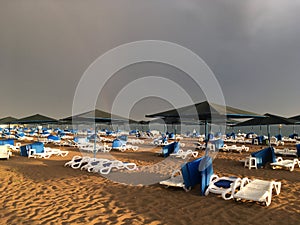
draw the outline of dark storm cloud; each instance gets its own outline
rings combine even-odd
[[[59,118],[71,114],[73,98],[76,86],[87,67],[99,56],[114,47],[129,42],[147,39],[154,39],[175,42],[190,49],[204,59],[215,74],[223,90],[228,105],[262,113],[267,112],[291,116],[300,112],[299,106],[289,99],[299,95],[300,30],[298,25],[300,4],[296,2],[275,0],[263,1],[254,0],[244,1],[233,0],[225,1],[221,0],[183,1],[90,1],[69,0],[59,1],[17,1],[5,0],[0,2],[0,60],[1,88],[0,100],[3,105],[0,114],[0,118],[8,115],[24,116],[38,112]],[[170,68],[155,71],[156,75],[167,74]],[[130,76],[130,69],[124,69],[124,76]],[[135,70],[135,74],[143,73],[143,68]],[[174,76],[184,76],[179,72],[174,72]],[[177,78],[179,84],[183,79]],[[191,94],[196,95],[196,90]]]

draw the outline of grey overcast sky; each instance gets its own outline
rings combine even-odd
[[[162,40],[176,43],[193,51],[203,59],[214,73],[222,88],[227,105],[260,113],[272,113],[285,116],[292,116],[300,114],[300,75],[300,1],[270,0],[151,0],[46,0],[42,1],[30,0],[0,0],[0,100],[1,104],[0,117],[10,116],[21,117],[37,113],[59,118],[69,116],[72,112],[73,97],[78,83],[84,72],[93,61],[109,50],[125,43],[142,40]],[[108,111],[114,100],[113,98],[126,83],[127,77],[151,76],[151,75],[171,77],[185,89],[190,89],[195,101],[205,100],[200,92],[198,97],[192,90],[194,86],[188,78],[175,69],[155,64],[151,66],[144,63],[120,70],[103,89],[105,102],[99,107]],[[131,117],[142,119],[144,114],[157,112],[171,106],[167,101],[147,98],[142,100],[132,108]],[[173,90],[169,90],[171,95]]]

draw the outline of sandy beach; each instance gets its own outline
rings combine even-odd
[[[1,193],[0,208],[1,224],[153,224],[270,224],[299,224],[300,218],[300,169],[296,168],[293,172],[286,170],[272,170],[269,166],[263,169],[251,170],[244,168],[240,160],[246,157],[250,153],[219,152],[213,163],[214,172],[220,176],[236,176],[281,181],[282,187],[280,195],[273,195],[271,206],[266,207],[254,202],[238,202],[231,200],[225,202],[219,195],[211,194],[207,196],[200,196],[198,186],[194,187],[190,192],[186,192],[181,188],[166,188],[158,184],[144,185],[125,185],[97,174],[65,167],[63,165],[75,155],[81,155],[80,151],[71,147],[61,147],[61,149],[69,151],[69,155],[65,157],[53,156],[48,159],[36,159],[19,156],[17,152],[8,160],[0,160]],[[111,151],[112,155],[118,159],[135,163],[141,168],[151,167],[163,159],[154,153],[161,148],[153,148],[148,144],[143,144],[137,152],[129,151],[123,152]],[[193,149],[193,140],[184,140],[187,146],[183,149]],[[261,146],[248,145],[251,152],[263,148]],[[165,176],[170,172],[166,169],[160,173]],[[118,172],[112,172],[112,179]],[[153,170],[163,169],[158,166]]]

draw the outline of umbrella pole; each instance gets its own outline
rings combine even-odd
[[[94,152],[94,158],[96,158],[96,146],[97,136],[97,132],[96,121],[95,124],[94,128],[95,132],[94,145],[94,149],[93,154]]]
[[[293,134],[297,133],[295,131],[295,124],[293,124]]]
[[[205,152],[205,156],[208,156],[208,153],[209,149],[207,148],[209,139],[208,134],[208,122],[209,121],[205,120],[205,148],[206,146],[205,150],[206,148]]]
[[[268,133],[268,138],[269,144],[268,142],[269,148],[271,146],[270,139],[270,125],[268,123],[267,127]]]
[[[210,141],[207,139],[209,138],[208,135],[208,123],[206,119],[205,121],[205,139],[208,141],[206,142]]]

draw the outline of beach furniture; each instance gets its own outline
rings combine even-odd
[[[28,157],[29,154],[33,155],[31,154],[36,153],[34,154],[40,153],[44,153],[44,144],[41,142],[36,142],[26,145],[24,145],[20,147],[20,155],[23,156]],[[31,151],[28,151],[32,149],[34,149],[34,151],[33,151],[29,152]]]
[[[274,152],[274,148],[273,147],[269,147],[252,153],[250,158],[252,157],[256,158],[256,164],[257,168],[259,168],[266,167],[264,166],[268,163],[272,163],[276,162],[276,157]]]
[[[163,156],[164,157],[168,157],[170,154],[174,153],[175,155],[180,149],[180,143],[178,142],[173,142],[167,145],[163,146],[161,150],[156,153],[159,154]]]
[[[110,161],[102,164],[102,167],[97,167],[99,173],[102,174],[106,175],[108,174],[114,169],[121,170],[119,169],[135,170],[137,167],[135,163],[121,162],[123,161],[116,160],[112,160]]]
[[[111,161],[107,159],[93,158],[91,159],[90,159],[88,163],[80,168],[82,169],[80,170],[87,170],[89,172],[96,172],[96,168],[100,168],[105,167],[102,165]]]
[[[79,161],[81,161],[83,157],[81,156],[76,156],[78,155],[74,156],[73,157],[70,161],[69,161],[64,164],[65,167],[69,166],[70,168],[73,163],[81,162]]]
[[[64,157],[68,155],[69,151],[64,151],[56,148],[44,147],[44,151],[46,154],[50,154],[51,157],[53,155],[60,156]]]
[[[91,158],[87,156],[79,157],[81,156],[77,157],[79,156],[74,156],[71,161],[67,162],[65,165],[65,166],[69,166],[74,169],[77,169],[86,164],[91,160]]]
[[[226,200],[232,199],[233,198],[232,194],[232,190],[233,188],[237,188],[241,179],[237,177],[219,177],[218,175],[214,174],[213,174],[210,179],[209,185],[206,190],[205,193],[206,197],[209,193],[220,194],[221,194],[222,198]],[[234,183],[237,182],[237,183],[234,187]]]
[[[233,145],[229,147],[229,149],[230,151],[242,153],[243,151],[248,152],[249,151],[249,147],[244,146],[246,145],[239,146]]]
[[[300,144],[297,144],[296,147],[296,149],[291,149],[287,148],[281,149],[274,149],[275,154],[286,156],[291,156],[300,157]]]
[[[180,158],[185,159],[188,157],[192,157],[196,158],[198,156],[198,152],[196,151],[189,150],[185,151],[181,149],[180,149],[175,153],[171,153],[170,156],[176,157]]]
[[[282,140],[278,140],[278,138],[273,136],[273,137],[270,138],[270,144],[273,145],[279,146],[280,145],[284,145],[284,141]]]
[[[279,195],[281,188],[281,182],[270,181],[262,180],[257,179],[251,180],[247,178],[242,178],[244,179],[238,180],[234,183],[234,187],[232,190],[232,194],[233,198],[237,201],[242,200],[247,200],[260,202],[268,206],[270,205],[272,198],[273,189],[274,189],[276,194]],[[235,189],[239,188],[239,190],[238,191]]]
[[[194,145],[196,145],[195,149],[197,149],[202,150],[206,148],[206,144],[204,143],[199,142],[195,142]]]
[[[3,159],[9,159],[9,158],[12,154],[10,150],[9,146],[5,145],[0,145],[0,158]]]
[[[285,168],[290,169],[288,170],[293,171],[295,167],[296,166],[300,167],[300,161],[297,159],[296,158],[292,160],[288,160],[288,159],[283,160],[282,157],[279,157],[277,158],[275,163],[270,163],[270,164],[272,168],[272,169]]]
[[[161,185],[176,187],[182,187],[185,191],[189,191],[194,186],[199,184],[200,186],[200,195],[204,195],[205,191],[209,184],[210,180],[211,177],[213,173],[212,160],[209,156],[204,156],[193,161],[185,163],[181,166],[180,173],[176,170],[172,173],[170,178],[159,182]]]
[[[186,191],[192,190],[191,189],[191,187],[187,188],[185,186],[184,181],[181,170],[174,170],[172,173],[170,178],[166,180],[161,181],[158,183],[167,187],[171,186],[172,187],[177,187],[182,188]]]
[[[165,146],[169,144],[168,140],[166,139],[168,138],[157,138],[153,140],[152,144],[156,146]]]
[[[272,163],[276,162],[276,158],[275,154],[274,149],[273,147],[270,147],[254,152],[249,156],[244,159],[239,161],[244,163],[244,167],[248,167],[250,169],[255,168],[255,169],[259,168],[263,168],[268,163]]]
[[[44,152],[36,152],[36,149],[32,148],[28,150],[28,158],[45,158],[45,159],[50,157],[51,155],[51,154]]]
[[[225,151],[230,151],[242,153],[243,151],[247,152],[249,151],[249,147],[247,147],[244,145],[240,146],[234,145],[229,146],[225,144],[224,144],[222,148],[220,148],[220,150]]]
[[[134,150],[132,151],[136,151],[138,150],[138,146],[135,146],[127,144],[127,140],[123,140],[118,138],[116,139],[114,139],[112,143],[112,149],[115,149],[120,151],[123,152],[129,149]]]

